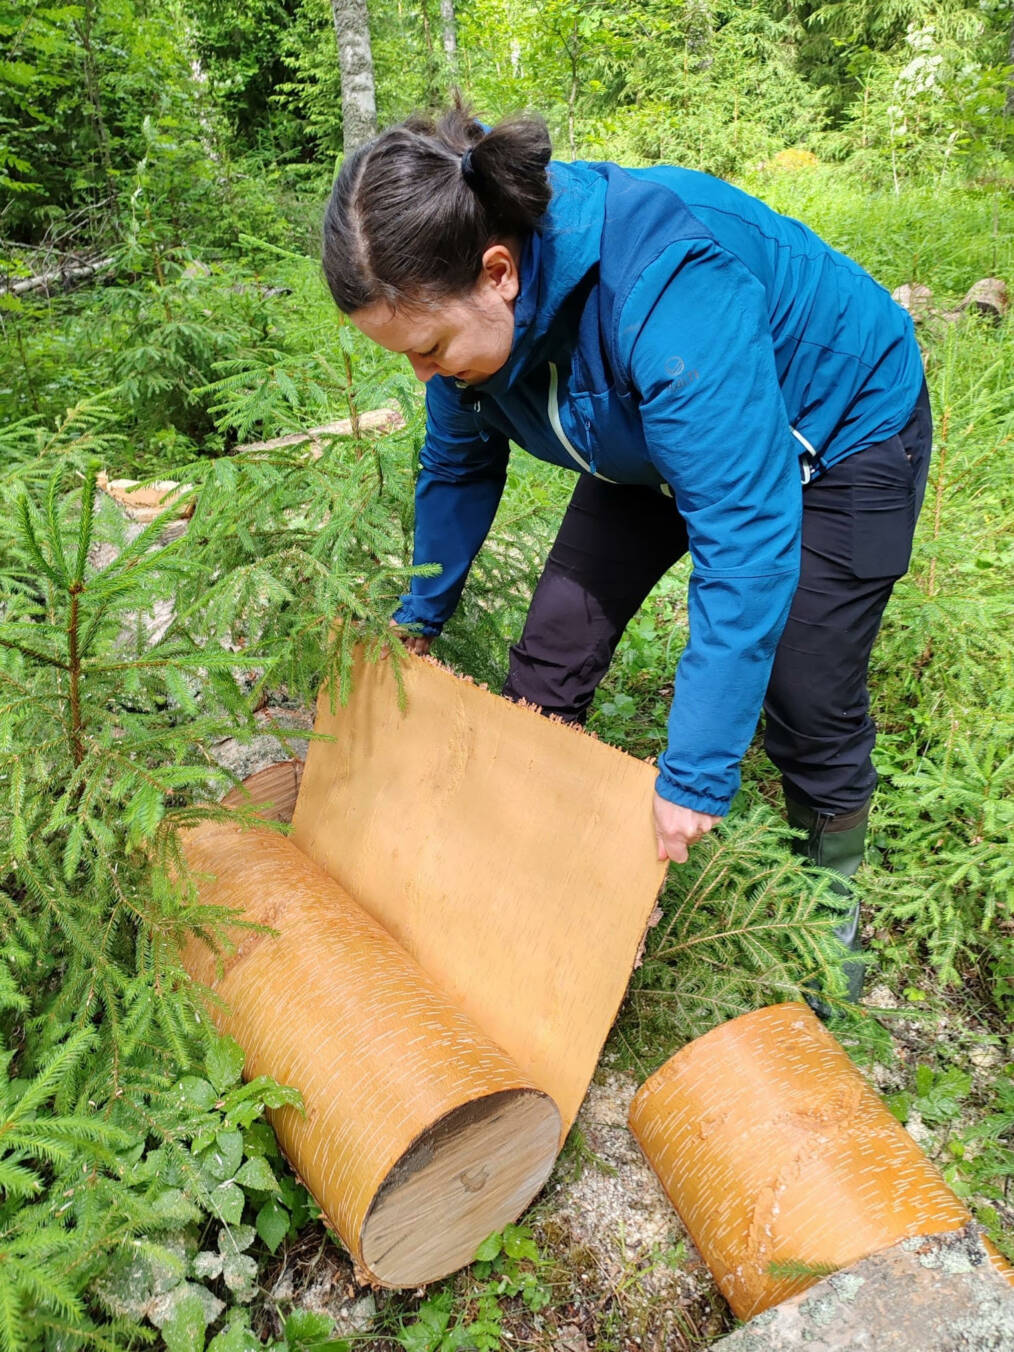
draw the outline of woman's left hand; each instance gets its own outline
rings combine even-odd
[[[722,818],[693,810],[671,802],[663,798],[656,792],[654,796],[653,809],[659,860],[671,859],[679,864],[687,861],[689,847],[710,831]]]

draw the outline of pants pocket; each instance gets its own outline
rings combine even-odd
[[[856,476],[852,486],[852,517],[851,570],[855,577],[862,579],[901,577],[907,570],[910,561],[917,511],[915,474],[901,439],[895,436],[854,456]]]

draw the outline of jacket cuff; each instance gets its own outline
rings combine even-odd
[[[442,623],[425,620],[421,620],[413,614],[410,606],[403,604],[396,609],[392,616],[394,622],[426,637],[436,637],[440,635],[443,627]]]
[[[676,805],[685,807],[695,811],[723,818],[728,814],[731,804],[731,798],[720,799],[713,796],[692,791],[668,779],[661,773],[657,776],[655,788],[659,796]]]

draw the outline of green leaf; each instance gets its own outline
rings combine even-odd
[[[199,1161],[211,1180],[220,1181],[233,1178],[239,1167],[242,1159],[243,1143],[242,1133],[238,1131],[221,1131],[216,1134],[214,1142],[199,1154]]]
[[[503,1249],[509,1257],[516,1260],[527,1259],[534,1263],[538,1262],[539,1254],[530,1230],[527,1226],[511,1224],[506,1226],[503,1232]]]
[[[220,1231],[218,1237],[218,1248],[220,1252],[227,1254],[238,1253],[248,1249],[253,1242],[255,1235],[254,1227],[247,1225],[233,1225],[227,1228],[223,1227]]]
[[[236,1181],[242,1188],[278,1193],[278,1183],[270,1166],[262,1156],[256,1156],[246,1160],[235,1175]]]
[[[272,1254],[276,1252],[288,1233],[290,1222],[289,1214],[279,1202],[272,1198],[261,1207],[257,1214],[256,1221],[257,1232]]]
[[[262,1352],[262,1346],[259,1340],[244,1322],[237,1321],[232,1323],[215,1337],[208,1346],[207,1352]]]
[[[915,1079],[915,1092],[917,1097],[921,1098],[930,1092],[933,1086],[934,1078],[934,1073],[932,1068],[924,1064],[921,1064],[917,1067]]]
[[[917,1098],[916,1105],[924,1121],[931,1127],[954,1119],[960,1115],[962,1102],[971,1090],[971,1077],[955,1067],[951,1067],[933,1077],[932,1085]]]
[[[263,1156],[278,1157],[280,1153],[273,1129],[267,1122],[257,1122],[248,1127],[244,1135],[244,1152],[248,1157]]]
[[[291,1348],[311,1347],[329,1338],[333,1330],[334,1322],[330,1315],[310,1310],[294,1310],[286,1319],[284,1325],[284,1335]]]
[[[254,1259],[243,1253],[234,1253],[223,1258],[223,1279],[236,1299],[246,1301],[251,1300],[256,1290],[257,1265]]]
[[[884,1098],[886,1105],[893,1116],[903,1125],[907,1122],[911,1105],[911,1096],[905,1092],[895,1093]]]
[[[183,1100],[201,1109],[207,1110],[213,1106],[217,1098],[214,1088],[207,1080],[194,1076],[185,1076],[179,1082],[178,1087]]]
[[[398,1340],[406,1352],[436,1352],[446,1331],[450,1321],[453,1297],[451,1292],[446,1291],[430,1297],[419,1307],[417,1319],[411,1324],[403,1327]]]
[[[242,1191],[233,1181],[229,1180],[220,1184],[212,1193],[213,1206],[216,1213],[228,1224],[238,1224],[241,1220],[245,1199]]]
[[[172,1314],[161,1329],[167,1352],[203,1352],[205,1340],[205,1313],[203,1303],[197,1295],[188,1292],[176,1303]]]
[[[499,1256],[503,1247],[502,1236],[498,1233],[494,1233],[486,1238],[479,1246],[474,1256],[475,1261],[491,1262]]]
[[[224,1036],[217,1039],[210,1048],[205,1060],[205,1066],[210,1080],[220,1094],[233,1086],[241,1077],[245,1055],[239,1044],[232,1037]]]

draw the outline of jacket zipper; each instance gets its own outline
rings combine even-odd
[[[549,373],[548,415],[551,426],[561,444],[581,469],[606,482],[615,482],[595,472],[591,465],[582,458],[564,432],[560,417],[558,399],[558,369],[555,363],[549,362]]]

